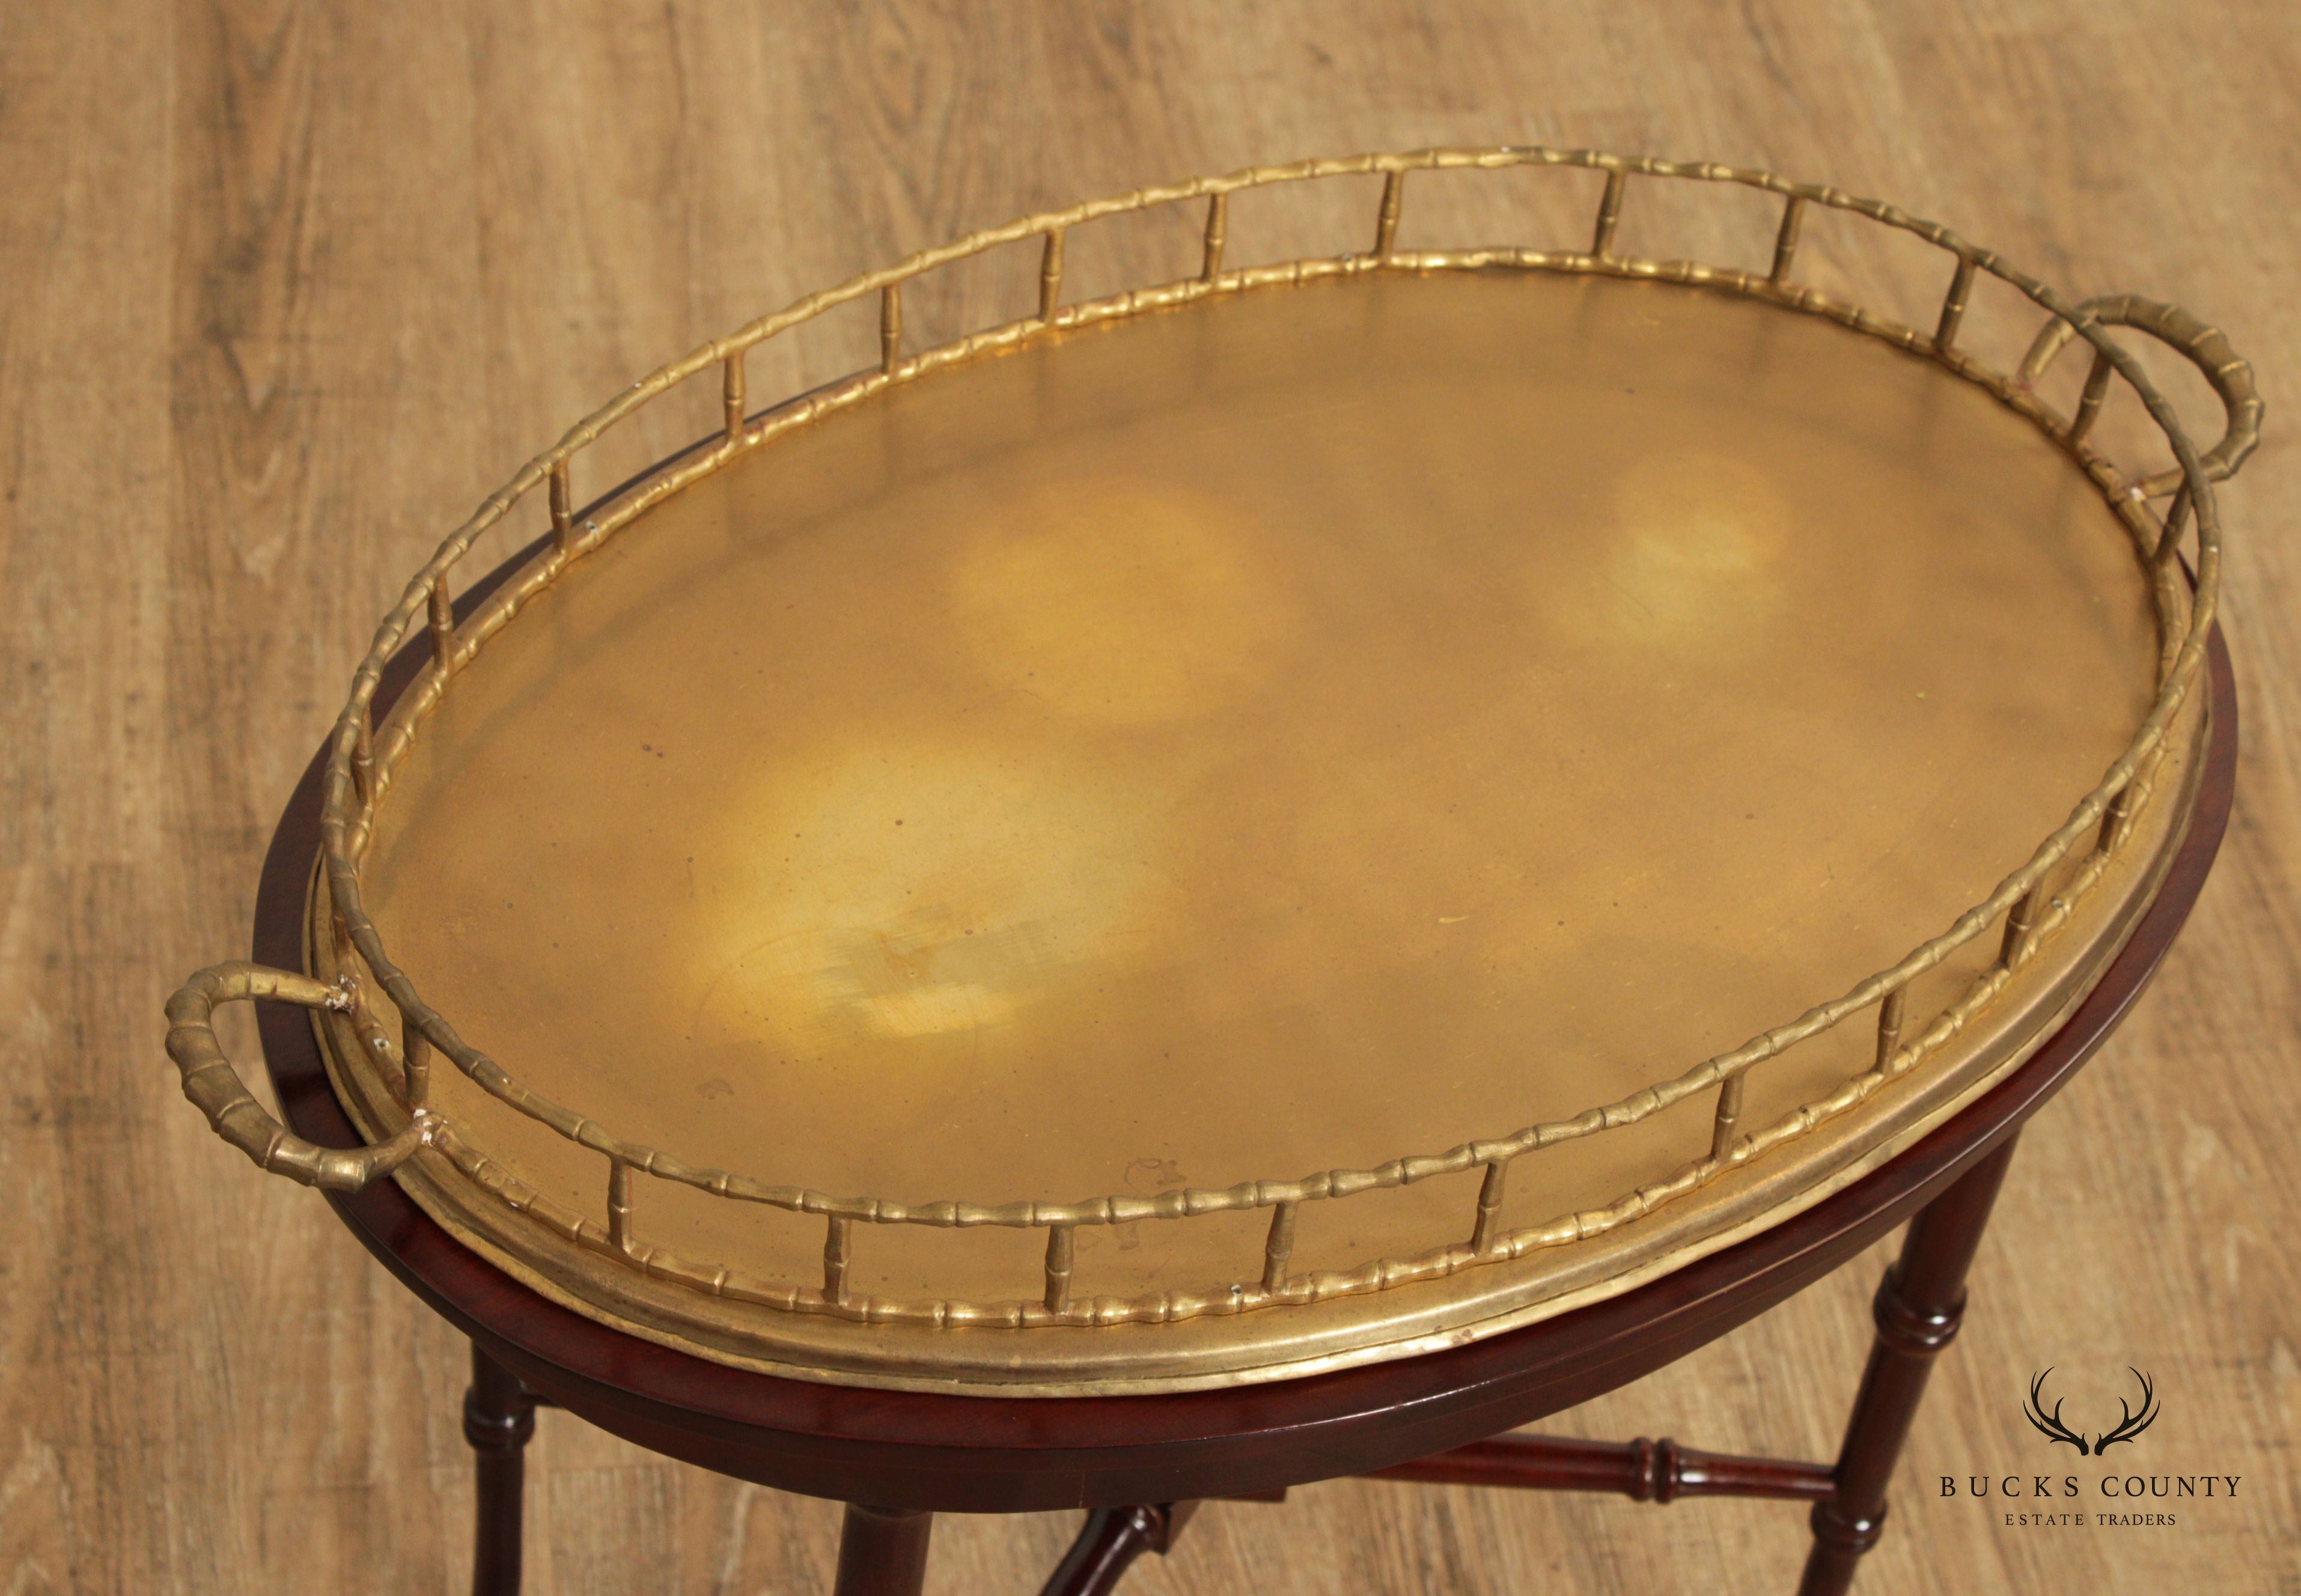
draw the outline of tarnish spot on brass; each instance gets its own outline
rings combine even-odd
[[[699,959],[714,971],[695,1020],[701,1044],[763,1042],[789,1057],[885,1041],[995,1032],[1067,971],[1107,954],[1144,889],[1145,823],[1109,785],[1067,765],[926,735],[896,745],[866,739],[799,757],[730,806],[737,837],[707,840],[707,854],[727,863],[698,928]],[[913,1065],[936,1055],[907,1052],[899,1059]]]
[[[1765,464],[1706,448],[1655,454],[1633,463],[1611,487],[1611,509],[1618,533],[1598,555],[1606,573],[1605,589],[1592,611],[1599,620],[1648,637],[1662,647],[1680,648],[1778,623],[1790,606],[1783,565],[1795,532],[1791,506]]]
[[[999,518],[964,529],[950,586],[954,615],[974,663],[987,679],[1068,716],[1125,724],[1164,722],[1221,706],[1252,689],[1298,637],[1300,625],[1280,568],[1257,542],[1258,526],[1238,510],[1177,484],[1124,479],[1070,483],[1043,481],[999,506]]]

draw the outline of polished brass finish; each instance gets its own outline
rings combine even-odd
[[[1596,218],[1590,254],[1594,260],[1604,262],[1612,260],[1612,242],[1620,217],[1627,176],[1627,168],[1618,165],[1608,169],[1605,186]]]
[[[1298,1204],[1293,1201],[1280,1201],[1273,1206],[1271,1221],[1266,1235],[1264,1271],[1262,1283],[1265,1291],[1274,1296],[1282,1292],[1287,1279],[1289,1264],[1293,1248]]]
[[[372,723],[371,714],[364,710],[356,718],[354,731],[354,745],[350,762],[355,788],[362,805],[371,805],[374,799],[373,773]]]
[[[2122,940],[2180,830],[2201,716],[2189,702],[2220,576],[2213,484],[2253,447],[2260,405],[2218,332],[2146,301],[2067,302],[1991,255],[1886,205],[1761,172],[1514,148],[1312,162],[1155,189],[1009,224],[808,297],[640,381],[531,464],[441,547],[383,624],[331,746],[311,967],[388,996],[399,1040],[358,1005],[321,1015],[337,1085],[372,1135],[407,1121],[427,1046],[449,1057],[402,1182],[456,1233],[564,1301],[710,1355],[821,1379],[1016,1391],[1125,1390],[1272,1377],[1485,1333],[1624,1287],[1817,1199],[1918,1135],[2036,1046]],[[456,625],[448,575],[480,534],[629,412],[715,361],[725,364],[728,430],[605,501]],[[1408,172],[1577,165],[1607,176],[1588,251],[1398,249]],[[1902,328],[1793,280],[1806,204],[1914,233],[1956,263],[1933,334]],[[1753,186],[1785,198],[1771,274],[1613,254],[1629,178]],[[1262,183],[1382,174],[1370,253],[1225,271],[1228,193]],[[1040,236],[1038,315],[901,359],[900,284],[945,263]],[[1064,234],[1105,214],[1206,200],[1197,276],[1065,307]],[[875,292],[883,308],[877,366],[746,420],[744,351],[836,305]],[[2072,338],[2141,399],[2178,470],[2129,482],[2032,385]],[[2201,455],[2106,325],[2136,326],[2200,362],[2224,400],[2228,435]],[[2018,376],[1992,372],[1954,343],[1979,273],[2025,293],[2049,318]],[[435,660],[371,736],[381,670],[428,608]],[[938,1235],[1046,1229],[1035,1293],[1027,1263]],[[422,999],[379,929],[482,1040],[521,1058],[518,1080]],[[1657,734],[1614,765],[1573,763],[1624,727]],[[1751,1039],[1688,1067],[1668,1053],[1731,1025]],[[823,1219],[818,1287],[791,1222]],[[1835,1028],[1876,1004],[1872,1042]],[[1078,539],[1125,534],[1131,564]],[[2190,538],[2194,596],[2170,558]],[[1865,534],[1827,532],[1857,502]]]
[[[826,1237],[823,1252],[824,1272],[823,1298],[830,1305],[844,1307],[849,1300],[847,1283],[851,1242],[851,1219],[833,1214],[826,1221]]]
[[[432,584],[429,596],[429,615],[436,668],[443,674],[451,674],[457,667],[456,623],[449,585],[444,573]]]
[[[1945,351],[1953,347],[1967,308],[1974,277],[1974,261],[1969,256],[1960,255],[1937,322],[1933,342],[1937,350]]]
[[[1059,303],[1064,266],[1065,230],[1058,226],[1048,229],[1045,233],[1040,272],[1040,290],[1038,319],[1041,323],[1050,323],[1056,318]]]
[[[2225,429],[2222,440],[2200,456],[2176,447],[2176,465],[2131,483],[2126,490],[2149,499],[2228,478],[2256,447],[2263,406],[2256,390],[2248,362],[2237,355],[2224,333],[2179,307],[2129,294],[2083,301],[2071,315],[2055,317],[2042,326],[2013,376],[2018,386],[2033,388],[2057,355],[2086,327],[2129,326],[2143,331],[2185,355],[2205,376],[2224,405]],[[2094,365],[2068,433],[2080,442],[2097,414],[2108,381],[2101,372],[2104,361],[2115,366],[2112,346],[2096,342]],[[2163,427],[2166,419],[2160,402],[2150,405],[2151,414]]]
[[[1887,994],[1880,1003],[1874,1066],[1882,1069],[1887,1067],[1896,1055],[1901,1039],[1907,994],[1906,988],[1898,988]],[[2097,845],[2105,849],[2110,845],[2104,840]]]
[[[746,418],[747,380],[743,352],[737,352],[725,357],[723,363],[723,420],[724,437],[730,443],[740,443]]]
[[[899,365],[902,326],[901,283],[896,282],[886,285],[882,291],[881,345],[882,352],[881,369],[883,374],[892,375]]]
[[[1747,1076],[1737,1074],[1721,1082],[1714,1116],[1711,1156],[1712,1160],[1722,1165],[1729,1157],[1741,1122]]]
[[[426,1141],[434,1123],[419,1107],[398,1133],[386,1141],[352,1151],[321,1149],[287,1132],[247,1090],[213,1034],[211,1014],[217,1004],[265,999],[334,1011],[348,1010],[354,999],[349,985],[323,983],[307,976],[236,961],[198,972],[169,1000],[167,1050],[180,1070],[185,1096],[203,1111],[215,1132],[264,1169],[305,1185],[353,1192],[406,1162]]]
[[[2001,966],[2010,969],[2021,961],[2027,949],[2029,938],[2039,911],[2039,898],[2044,890],[2042,882],[2031,887],[2007,913],[1998,962]]]
[[[1393,254],[1396,233],[1402,208],[1405,173],[1403,170],[1394,170],[1386,174],[1377,215],[1376,232],[1373,253],[1378,260],[1388,261]]]
[[[631,1252],[632,1238],[631,1225],[632,1191],[632,1166],[620,1160],[611,1160],[607,1205],[607,1244],[615,1252],[627,1255]]]
[[[1478,1198],[1475,1226],[1470,1242],[1470,1250],[1474,1257],[1485,1257],[1494,1249],[1509,1162],[1498,1159],[1486,1165]],[[1736,1077],[1728,1086],[1738,1085],[1741,1078]]]
[[[1769,280],[1777,288],[1789,282],[1801,236],[1805,199],[1802,195],[1792,193],[1786,201],[1778,233],[1775,251]]]
[[[2096,349],[2078,406],[2068,430],[2068,440],[2073,445],[2081,444],[2089,433],[2106,396],[2114,368],[2102,353]]]
[[[1043,1305],[1050,1315],[1059,1317],[1067,1313],[1070,1298],[1070,1284],[1074,1268],[1075,1226],[1058,1224],[1049,1227],[1044,1272],[1045,1281]]]
[[[573,499],[568,461],[564,459],[555,463],[548,479],[548,508],[556,545],[564,554],[571,548],[573,538]]]

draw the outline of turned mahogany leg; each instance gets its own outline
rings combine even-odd
[[[1042,1596],[1109,1596],[1130,1566],[1145,1551],[1169,1552],[1180,1531],[1198,1508],[1196,1500],[1179,1503],[1092,1510],[1073,1545],[1042,1588]]]
[[[923,1586],[933,1520],[933,1513],[919,1509],[885,1508],[850,1503],[846,1507],[833,1596],[917,1596]]]
[[[1799,1589],[1800,1596],[1845,1596],[1861,1558],[1878,1541],[1885,1517],[1887,1486],[1923,1393],[1932,1361],[1956,1334],[1965,1303],[1965,1279],[2015,1146],[2010,1137],[1918,1214],[1909,1227],[1898,1261],[1888,1269],[1875,1300],[1877,1334],[1836,1466],[1837,1496],[1817,1505],[1811,1518],[1814,1541]]]
[[[516,1596],[520,1586],[523,1537],[523,1448],[534,1432],[536,1399],[515,1376],[473,1344],[473,1380],[464,1402],[464,1433],[475,1455],[477,1506],[473,1596]]]

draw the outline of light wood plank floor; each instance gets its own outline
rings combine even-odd
[[[2289,4],[2062,0],[1525,5],[1473,0],[757,7],[588,4],[13,3],[0,5],[0,1592],[452,1592],[469,1571],[462,1343],[369,1262],[312,1196],[256,1178],[185,1109],[159,1047],[161,999],[188,969],[243,948],[261,848],[377,616],[439,535],[565,422],[661,360],[806,290],[1021,211],[1258,161],[1441,142],[1581,144],[1774,167],[1934,214],[2081,294],[2129,289],[2180,300],[2227,327],[2257,365],[2272,406],[2270,439],[2223,500],[2231,550],[2225,610],[2244,694],[2246,753],[2231,840],[2191,929],[2138,1016],[2028,1138],[1977,1274],[1975,1317],[1939,1373],[1867,1592],[2300,1592],[2300,1154],[2301,468],[2288,420],[2301,358],[2301,13]],[[1344,1483],[1302,1489],[1286,1507],[1216,1506],[1130,1588],[1153,1592],[1785,1591],[1803,1549],[1803,1515],[1786,1505],[1631,1503]],[[706,1477],[548,1414],[532,1452],[531,1591],[806,1592],[829,1579],[836,1509]],[[1672,1369],[1555,1423],[1557,1430],[1826,1456],[1860,1366],[1875,1258]],[[2129,1362],[2157,1375],[2164,1417],[2131,1454],[2136,1472],[2241,1475],[2236,1500],[2182,1505],[2175,1528],[2020,1531],[1990,1502],[1939,1500],[1937,1476],[2058,1466],[2019,1416],[2027,1373],[2051,1362],[2102,1388]],[[1073,1525],[1052,1517],[948,1521],[939,1532],[932,1592],[1032,1589]],[[1153,228],[1120,240],[1145,261],[1175,241]],[[1857,278],[1888,267],[1849,247],[1838,266]],[[920,302],[923,332],[969,306]]]

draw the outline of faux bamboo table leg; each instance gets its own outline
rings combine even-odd
[[[464,1432],[475,1454],[476,1515],[473,1596],[517,1596],[521,1582],[523,1496],[523,1449],[535,1430],[535,1398],[516,1376],[473,1345],[473,1381],[464,1399]]]
[[[924,1581],[933,1520],[932,1512],[918,1509],[878,1508],[851,1502],[846,1506],[833,1596],[918,1596]]]
[[[1910,1224],[1898,1261],[1888,1269],[1875,1299],[1877,1334],[1837,1465],[1837,1494],[1815,1507],[1812,1519],[1814,1541],[1799,1589],[1801,1596],[1845,1596],[1862,1557],[1876,1543],[1883,1526],[1887,1484],[1924,1391],[1933,1360],[1957,1333],[1964,1306],[1966,1276],[2013,1151],[2015,1138],[2009,1137],[1919,1213]]]

